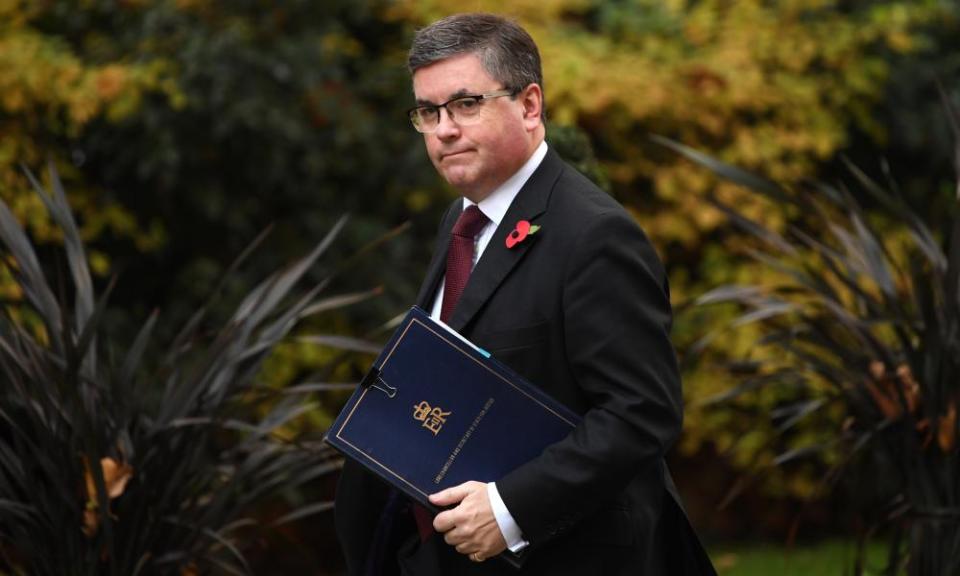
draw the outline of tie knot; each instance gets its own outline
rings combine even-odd
[[[476,205],[472,205],[463,210],[452,230],[452,234],[464,237],[473,238],[480,232],[489,220],[480,210]]]

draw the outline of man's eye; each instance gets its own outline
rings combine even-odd
[[[416,113],[419,118],[425,120],[429,119],[436,114],[436,109],[431,107],[422,107],[417,109],[416,108]]]
[[[479,106],[479,99],[474,97],[468,97],[457,100],[454,104],[458,110],[468,112],[475,109]]]

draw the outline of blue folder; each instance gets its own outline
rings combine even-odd
[[[325,436],[327,442],[436,514],[438,508],[429,502],[428,495],[469,480],[493,482],[538,455],[548,446],[566,437],[578,424],[581,417],[442,324],[431,319],[424,311],[414,306],[406,316]]]

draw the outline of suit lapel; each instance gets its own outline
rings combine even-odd
[[[520,220],[527,220],[536,225],[536,218],[546,211],[550,193],[563,167],[563,162],[551,148],[544,159],[522,188],[508,210],[476,265],[448,323],[455,330],[462,331],[511,271],[536,242],[539,234],[551,232],[543,230],[508,249],[504,240]],[[445,261],[446,249],[445,245],[441,261]]]
[[[462,209],[463,203],[462,199],[457,199],[448,209],[445,214],[440,226],[432,257],[424,280],[420,288],[416,301],[417,306],[424,310],[429,314],[432,308],[434,298],[439,287],[439,283],[445,272],[446,257],[450,239],[450,233]]]

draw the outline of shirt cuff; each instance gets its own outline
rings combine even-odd
[[[523,539],[522,532],[502,500],[494,482],[489,482],[487,486],[488,497],[490,501],[496,521],[510,551],[516,553],[528,546],[529,542]]]

